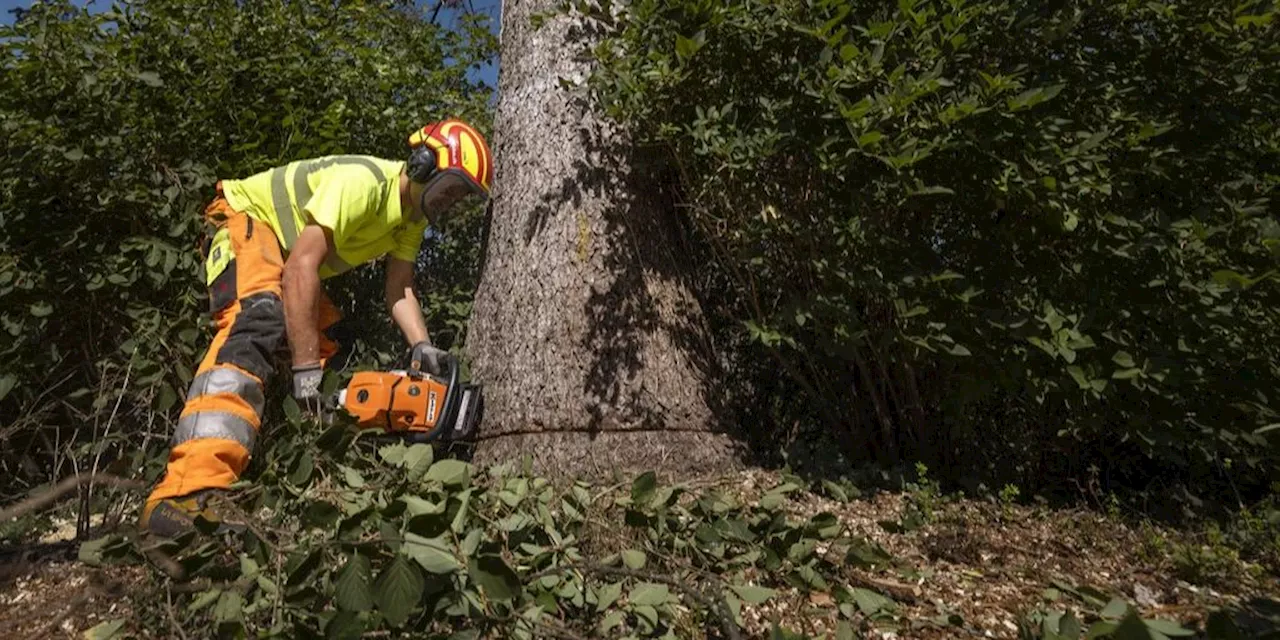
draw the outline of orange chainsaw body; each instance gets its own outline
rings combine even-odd
[[[402,370],[357,372],[335,398],[336,404],[355,418],[358,427],[401,436],[413,442],[450,441],[470,438],[474,433],[483,412],[483,400],[480,386],[459,382],[456,362],[450,359],[445,361],[445,376],[437,377],[418,372],[411,373]]]

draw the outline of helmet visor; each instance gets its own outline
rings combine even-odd
[[[421,208],[433,225],[439,226],[445,219],[450,210],[468,195],[478,192],[474,184],[458,171],[445,171],[432,178],[425,186],[421,198]]]

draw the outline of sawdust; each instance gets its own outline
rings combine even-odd
[[[95,568],[74,561],[60,560],[47,563],[33,563],[17,558],[24,566],[6,566],[12,577],[0,590],[0,638],[81,638],[84,631],[101,623],[119,619],[132,620],[134,604],[129,595],[144,592],[134,587],[147,580],[148,567],[139,566],[118,566]]]
[[[1090,586],[1133,603],[1144,616],[1178,621],[1191,628],[1201,625],[1208,612],[1222,606],[1237,606],[1253,597],[1274,598],[1280,595],[1280,584],[1265,581],[1243,582],[1230,594],[1195,586],[1172,577],[1166,558],[1153,558],[1142,555],[1142,534],[1120,522],[1086,510],[1062,510],[1014,505],[1001,506],[976,500],[952,501],[939,508],[932,521],[913,531],[892,533],[881,523],[898,521],[904,509],[905,493],[881,493],[843,503],[812,494],[796,493],[782,508],[799,520],[825,512],[833,513],[852,535],[863,536],[879,545],[900,563],[900,568],[880,571],[872,580],[852,579],[847,586],[868,588],[895,598],[896,616],[891,629],[879,630],[867,625],[860,630],[871,638],[950,638],[963,637],[1018,638],[1018,619],[1043,603],[1045,591],[1057,584],[1073,587]],[[793,590],[757,612],[757,618],[818,635],[835,628],[838,613],[830,599]],[[757,494],[777,480],[759,476],[743,481],[744,494]],[[1081,609],[1083,605],[1063,600],[1055,607]],[[750,632],[767,634],[768,626],[758,624]],[[1163,531],[1164,535],[1177,536],[1177,531]]]

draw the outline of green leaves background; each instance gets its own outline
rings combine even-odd
[[[1013,0],[903,0],[899,2],[639,0],[620,8],[604,2],[578,8],[610,33],[594,52],[603,66],[588,85],[607,110],[667,160],[699,239],[704,289],[746,397],[773,423],[809,425],[796,442],[827,440],[853,459],[923,460],[952,480],[977,473],[1037,488],[1096,465],[1114,478],[1145,478],[1158,467],[1163,480],[1205,488],[1206,478],[1264,490],[1277,462],[1275,441],[1259,430],[1277,422],[1280,227],[1275,205],[1280,44],[1274,2],[1181,0],[1048,3]]]

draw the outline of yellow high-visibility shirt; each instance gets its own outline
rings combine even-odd
[[[230,206],[272,227],[286,256],[306,224],[318,224],[331,231],[336,252],[330,252],[319,272],[320,278],[328,278],[386,255],[414,262],[428,221],[401,210],[399,178],[405,163],[360,155],[336,155],[297,161],[238,180],[223,180],[223,192]]]

